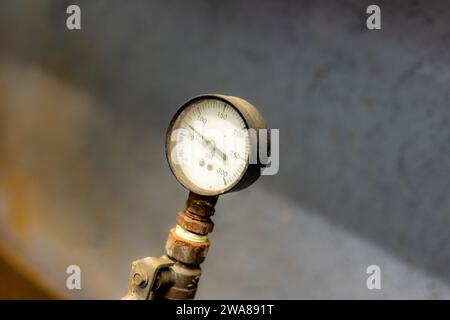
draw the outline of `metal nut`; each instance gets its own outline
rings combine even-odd
[[[217,202],[218,196],[201,196],[194,193],[190,191],[189,197],[186,203],[186,210],[193,214],[204,217],[209,217],[214,215],[215,209],[214,207]]]
[[[214,223],[208,218],[207,220],[203,219],[198,219],[201,218],[192,214],[187,211],[183,211],[177,214],[176,219],[177,223],[185,229],[196,234],[205,235],[213,231]]]
[[[176,260],[186,264],[192,264],[196,265],[202,263],[206,257],[209,246],[209,241],[207,240],[199,242],[195,241],[191,241],[179,236],[176,232],[174,227],[169,232],[169,234],[165,249],[168,256]]]

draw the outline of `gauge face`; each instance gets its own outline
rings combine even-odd
[[[168,132],[166,148],[167,156],[171,169],[180,183],[189,190],[202,195],[219,195],[231,189],[240,181],[248,167],[250,144],[250,139],[247,125],[242,115],[236,108],[226,101],[212,97],[207,97],[200,99],[196,99],[182,108],[173,119]]]

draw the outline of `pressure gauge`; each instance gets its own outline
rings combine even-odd
[[[267,143],[265,150],[270,150],[270,144],[266,122],[256,108],[248,102],[240,98],[231,96],[207,94],[195,97],[184,104],[175,114],[169,126],[166,137],[166,154],[169,165],[175,177],[185,188],[199,195],[212,196],[242,189],[253,183],[260,175],[262,165],[258,155],[258,147],[261,142]],[[267,129],[263,132],[266,138],[260,140],[260,129]]]

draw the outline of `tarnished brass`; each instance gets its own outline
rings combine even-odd
[[[214,206],[217,201],[217,197],[200,196],[191,192],[186,203],[186,209],[178,214],[177,219],[178,225],[170,230],[166,246],[166,255],[158,258],[154,257],[148,257],[133,262],[129,278],[128,294],[122,299],[129,300],[172,299],[194,299],[201,273],[200,264],[204,261],[209,247],[209,242],[207,235],[212,229],[213,223],[209,218],[214,212]]]
[[[132,264],[132,268],[129,277],[129,283],[127,295],[122,300],[150,300],[155,292],[157,287],[162,287],[158,277],[162,270],[168,270],[175,262],[169,259],[166,255],[159,258],[155,257],[149,257],[134,261]]]
[[[186,230],[201,235],[206,235],[214,230],[214,224],[209,218],[205,219],[200,219],[197,215],[189,213],[188,209],[179,213],[176,218],[177,224]]]

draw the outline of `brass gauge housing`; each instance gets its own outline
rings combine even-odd
[[[178,181],[187,189],[197,194],[207,196],[215,196],[246,188],[259,178],[263,165],[260,160],[258,152],[260,145],[259,129],[264,129],[267,136],[265,150],[270,153],[270,141],[265,120],[259,112],[253,105],[241,98],[217,94],[205,94],[193,98],[188,101],[176,112],[171,121],[166,134],[166,156],[172,172]]]

